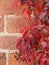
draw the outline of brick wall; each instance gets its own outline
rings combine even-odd
[[[25,6],[19,7],[21,8],[13,9],[11,5],[13,1],[14,0],[0,0],[0,65],[28,65],[26,63],[19,60],[18,62],[15,57],[15,53],[19,51],[16,49],[16,47],[17,39],[23,35],[20,33],[20,28],[24,26],[25,27],[29,25],[27,17],[26,19],[22,19],[22,15],[21,17],[22,13],[22,11]]]

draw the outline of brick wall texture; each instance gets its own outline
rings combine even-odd
[[[12,4],[14,0],[0,0],[0,65],[26,65],[28,64],[22,61],[17,60],[19,61],[17,61],[15,57],[15,53],[19,51],[16,49],[17,39],[21,37],[22,35],[22,33],[20,33],[20,28],[24,27],[22,26],[26,27],[30,24],[31,23],[29,23],[27,18],[25,19],[22,18],[22,12],[25,6],[20,6],[22,7],[13,9]]]

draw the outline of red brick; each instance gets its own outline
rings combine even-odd
[[[3,18],[0,18],[0,32],[3,32],[4,30],[4,23]]]
[[[0,15],[13,14],[17,14],[18,15],[22,14],[22,10],[24,9],[24,6],[17,8],[13,8],[12,5],[13,1],[16,1],[14,0],[0,0]]]
[[[5,49],[12,49],[10,50],[14,49],[12,50],[16,49],[16,45],[18,37],[14,36],[0,36],[0,48]]]
[[[13,18],[14,19],[11,18],[6,20],[8,21],[7,27],[7,31],[11,33],[21,32],[20,31],[20,29],[23,27],[27,27],[29,24],[27,17],[26,19],[18,18],[19,19]]]
[[[15,57],[15,55],[16,54],[12,53],[7,55],[9,56],[8,59],[9,57],[8,62],[8,64],[11,65],[29,65],[25,62],[17,60],[19,61],[17,61]]]
[[[0,51],[0,65],[6,65],[6,60],[5,53],[1,53]]]

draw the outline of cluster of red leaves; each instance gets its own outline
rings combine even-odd
[[[19,50],[18,57],[19,55],[19,59],[20,59],[27,62],[28,63],[30,64],[28,65],[33,65],[31,64],[36,65],[49,65],[49,0],[16,0],[16,4],[17,2],[16,6],[22,6],[20,5],[24,6],[23,5],[27,6],[23,11],[23,15],[22,13],[23,18],[27,17],[28,16],[29,17],[29,21],[33,23],[32,24],[26,28],[24,28],[23,33],[23,37],[21,37],[18,41],[17,45],[16,45]],[[32,10],[34,13],[34,17],[35,15],[34,21],[33,18],[31,18]]]

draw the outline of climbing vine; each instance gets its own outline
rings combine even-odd
[[[24,5],[27,7],[25,8],[24,9],[22,13],[22,17],[24,18],[28,17],[29,18],[29,22],[32,22],[32,24],[28,26],[28,27],[23,29],[23,37],[22,37],[19,39],[18,40],[16,47],[18,49],[19,49],[18,57],[19,59],[28,63],[30,64],[28,65],[49,65],[49,0],[16,0],[14,3],[14,7],[19,7]],[[34,14],[34,18],[33,16]]]

